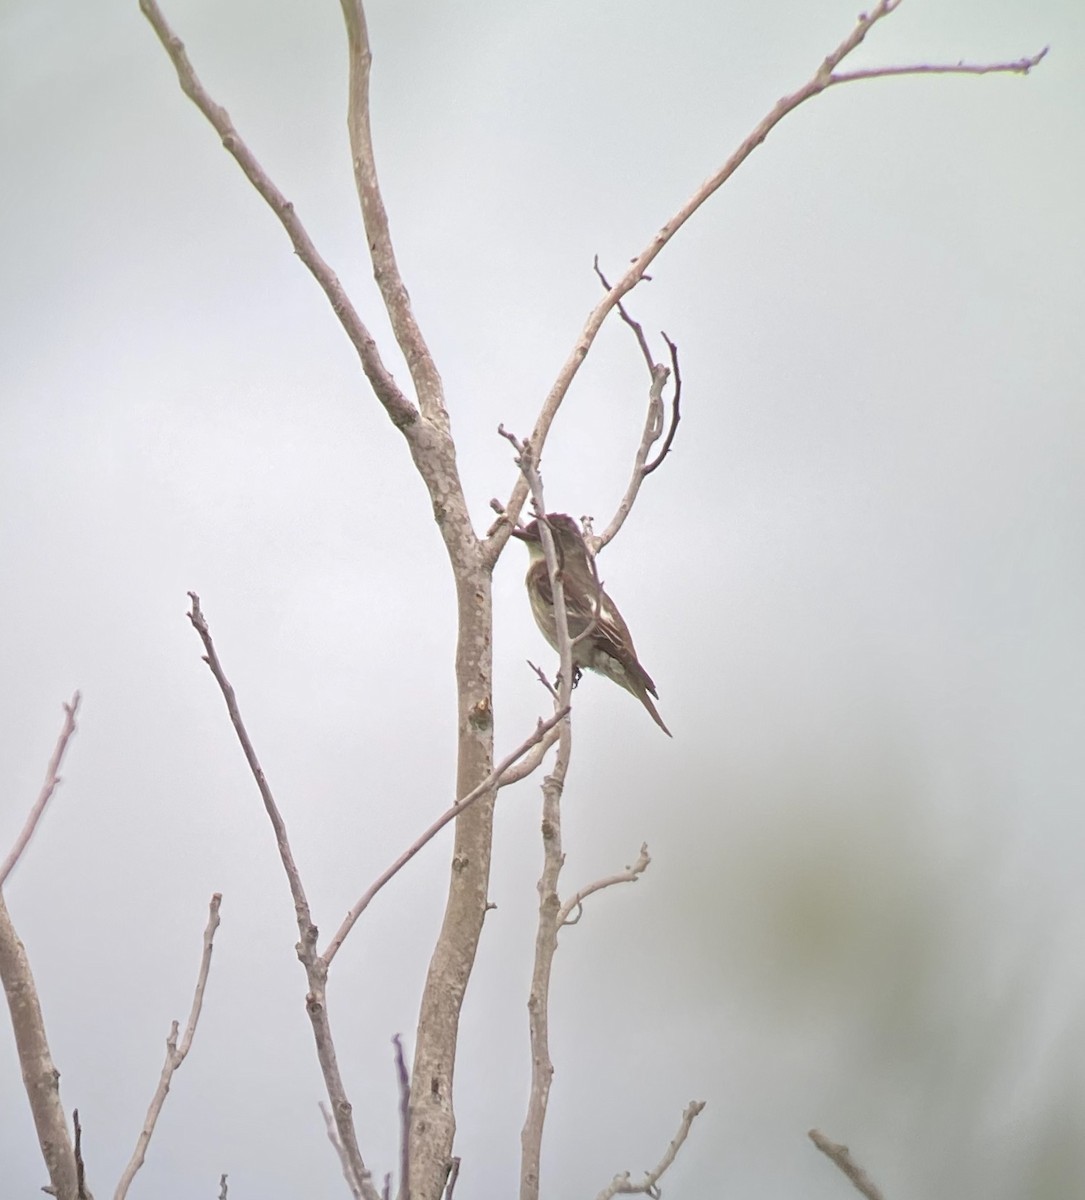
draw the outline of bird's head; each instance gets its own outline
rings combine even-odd
[[[557,513],[547,513],[545,519],[553,535],[559,555],[576,554],[586,554],[586,549],[580,529],[574,519],[567,514]],[[513,528],[512,535],[525,543],[533,560],[544,557],[539,519],[535,518],[523,528]]]

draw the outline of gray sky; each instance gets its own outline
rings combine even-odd
[[[616,1171],[654,1164],[691,1097],[710,1102],[666,1184],[668,1196],[841,1196],[848,1186],[804,1139],[812,1125],[848,1143],[890,1196],[1061,1197],[1082,1192],[1080,1052],[1085,661],[1082,546],[1085,14],[1068,0],[908,2],[873,34],[854,64],[1007,59],[1054,46],[1032,77],[890,79],[836,89],[792,115],[669,247],[631,303],[641,321],[679,341],[686,387],[677,448],[600,564],[658,687],[670,743],[626,693],[592,677],[577,691],[577,749],[566,798],[566,890],[625,865],[647,840],[654,864],[637,887],[603,893],[562,940],[553,992],[555,1081],[543,1184],[548,1196],[594,1196]],[[185,613],[187,588],[199,591],[326,931],[452,795],[454,612],[448,570],[423,490],[314,282],[177,83],[136,4],[8,1],[0,18],[4,270],[0,271],[0,545],[6,609],[0,643],[0,849],[22,825],[73,689],[84,691],[83,715],[53,810],[5,892],[41,989],[65,1104],[81,1108],[92,1187],[107,1196],[130,1152],[157,1078],[170,1019],[187,1013],[210,893],[225,894],[204,1018],[132,1195],[210,1197],[226,1170],[232,1200],[343,1195],[316,1106],[323,1092],[305,1016],[291,907],[265,817]],[[592,255],[614,275],[780,97],[803,82],[854,21],[852,0],[559,3],[373,4],[375,140],[400,263],[444,378],[472,509],[480,526],[515,474],[497,422],[524,434],[597,293]],[[297,209],[393,358],[369,276],[346,148],[342,23],[336,5],[176,0],[165,7],[209,87]],[[502,795],[488,922],[464,1017],[457,1109],[464,1195],[511,1194],[528,1070],[525,1012],[538,864],[538,787],[532,781]],[[380,896],[335,962],[329,996],[364,1153],[379,1173],[394,1165],[396,1119],[390,1036],[411,1031],[443,899],[450,838],[442,837]],[[606,522],[620,496],[643,418],[644,370],[626,329],[608,325],[563,409],[543,462],[551,507]],[[514,544],[496,573],[497,746],[515,745],[547,704],[523,660],[549,660],[522,594],[523,552]],[[0,1150],[5,1196],[34,1196],[45,1178],[8,1035],[0,1037]]]

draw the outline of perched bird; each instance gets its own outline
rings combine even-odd
[[[563,588],[569,636],[573,640],[590,628],[583,640],[573,644],[574,685],[584,667],[601,673],[634,695],[644,706],[662,730],[672,737],[650,697],[658,697],[655,685],[638,660],[629,630],[613,602],[597,581],[586,544],[576,522],[567,514],[549,513],[545,518],[553,536]],[[526,584],[533,615],[541,632],[552,647],[558,649],[553,594],[537,518],[522,529],[513,529],[513,535],[524,542],[531,556]]]

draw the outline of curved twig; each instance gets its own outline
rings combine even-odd
[[[623,871],[597,880],[581,889],[566,901],[559,910],[557,919],[559,927],[578,923],[580,914],[572,921],[570,917],[574,909],[582,909],[583,901],[593,894],[606,888],[623,883],[635,883],[641,874],[645,872],[651,861],[646,843],[642,843],[637,860]]]
[[[680,405],[681,401],[682,381],[679,363],[677,345],[661,330],[661,335],[668,346],[671,358],[671,367],[674,383],[671,407],[672,411],[670,424],[662,446],[654,459],[643,467],[641,476],[645,477],[657,469],[671,450],[681,417]]]

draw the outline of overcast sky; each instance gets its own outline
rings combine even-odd
[[[685,411],[675,450],[599,564],[659,688],[668,741],[629,695],[593,676],[576,693],[576,752],[565,800],[566,891],[630,863],[645,840],[654,862],[638,886],[604,892],[563,936],[555,967],[547,1197],[593,1197],[615,1172],[654,1164],[692,1097],[709,1103],[665,1184],[668,1197],[846,1197],[849,1185],[805,1140],[811,1125],[850,1145],[890,1197],[1057,1198],[1085,1192],[1082,1122],[1085,709],[1085,462],[1082,196],[1085,192],[1085,10],[1071,0],[907,0],[855,56],[855,65],[1013,58],[1054,47],[1031,77],[886,79],[835,89],[791,115],[669,247],[630,302],[648,331],[666,330],[682,349]],[[7,0],[0,14],[3,267],[0,271],[1,857],[23,822],[74,689],[85,696],[61,791],[5,894],[35,970],[67,1108],[80,1107],[91,1187],[110,1195],[156,1083],[170,1020],[187,1014],[210,893],[225,895],[203,1021],[132,1194],[167,1200],[213,1195],[228,1171],[231,1200],[344,1196],[325,1133],[291,905],[267,822],[186,614],[186,590],[199,591],[325,931],[452,797],[454,728],[452,583],[426,496],[338,325],[277,224],[187,99],[135,3]],[[370,5],[376,150],[400,262],[445,383],[469,502],[480,530],[516,477],[498,422],[524,435],[597,294],[593,255],[615,276],[689,194],[852,27],[856,0],[384,3]],[[338,6],[262,0],[165,0],[200,75],[290,199],[404,378],[369,278],[345,131],[345,54]],[[528,1075],[526,1008],[540,844],[535,780],[501,794],[488,924],[466,1004],[456,1082],[463,1196],[513,1195]],[[364,1154],[379,1175],[395,1163],[394,1033],[412,1043],[420,988],[443,907],[451,836],[443,835],[378,897],[334,963],[329,999]],[[643,419],[645,371],[627,329],[609,323],[564,406],[543,460],[550,507],[606,523],[621,495]],[[497,752],[516,744],[548,704],[524,659],[550,662],[521,589],[526,556],[514,543],[495,573]],[[46,1181],[9,1036],[0,1036],[0,1191],[28,1198]]]

